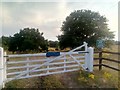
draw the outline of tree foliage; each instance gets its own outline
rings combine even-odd
[[[8,50],[9,41],[10,41],[9,37],[6,36],[2,36],[1,38],[2,44],[2,48],[3,46],[4,50]]]
[[[48,43],[50,48],[51,47],[58,48],[58,41],[51,41],[51,39]]]
[[[107,20],[105,16],[101,16],[98,12],[94,12],[90,10],[78,10],[73,12],[68,16],[67,16],[65,21],[63,23],[61,28],[62,34],[63,35],[59,35],[58,38],[60,45],[61,49],[62,48],[70,47],[73,48],[80,45],[81,44],[85,41],[88,43],[90,44],[88,45],[94,46],[96,42],[97,39],[100,39],[109,40],[114,38],[113,32],[110,32],[107,25]]]
[[[20,32],[13,35],[15,36],[11,37],[10,36],[9,49],[8,50],[13,52],[17,51],[22,52],[34,50],[33,51],[47,50],[47,42],[42,35],[44,34],[42,33],[40,33],[38,29],[30,28],[32,29],[28,28],[24,28],[23,30],[20,30]]]

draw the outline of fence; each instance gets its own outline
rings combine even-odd
[[[6,55],[6,53],[4,53],[3,48],[0,48],[0,78],[0,83],[1,87],[4,87],[4,84],[12,80],[18,79],[29,78],[38,76],[42,76],[54,74],[69,72],[79,70],[80,68],[87,71],[92,72],[93,70],[93,54],[94,52],[92,47],[88,47],[87,45],[88,44],[84,42],[84,44],[74,49],[69,51],[70,52],[61,52],[60,56],[54,57],[46,57],[46,53],[34,54],[24,54],[10,55]],[[84,50],[82,51],[79,50],[82,48],[84,48]]]
[[[119,68],[120,60],[119,59],[120,53],[116,52],[112,52],[104,51],[100,51],[98,52],[94,52],[95,54],[99,54],[98,57],[99,58],[94,58],[94,60],[99,60],[99,63],[98,64],[94,64],[94,66],[98,66],[100,71],[101,69],[102,71],[102,66],[105,67],[112,69],[116,71],[120,71],[120,69],[115,67],[111,65],[107,65],[104,63],[102,62],[105,61],[113,62],[119,65],[118,66]],[[112,54],[117,55],[118,55],[118,60],[107,58],[103,56],[105,54],[109,54],[114,55]]]

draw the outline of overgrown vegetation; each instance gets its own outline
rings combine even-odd
[[[105,70],[100,71],[96,70],[92,73],[90,73],[83,71],[79,71],[77,74],[77,78],[74,79],[78,82],[79,85],[83,85],[80,87],[89,88],[118,88],[118,78],[113,76],[109,71],[103,71]]]

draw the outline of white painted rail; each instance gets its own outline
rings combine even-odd
[[[0,83],[1,87],[3,87],[5,82],[8,82],[15,79],[32,78],[30,77],[42,76],[55,74],[69,72],[79,70],[80,68],[87,71],[92,72],[93,70],[93,48],[89,47],[87,47],[87,43],[83,42],[85,43],[83,45],[72,50],[68,52],[60,52],[60,56],[54,57],[46,57],[46,53],[32,54],[21,54],[7,55],[3,55],[3,51],[4,52],[2,48],[0,48],[0,60],[1,58],[0,65],[0,77],[3,77],[1,78],[0,79]],[[83,51],[75,51],[81,49],[83,47],[85,47],[85,50]],[[6,63],[6,59],[8,60]]]

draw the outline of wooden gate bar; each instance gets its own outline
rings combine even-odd
[[[107,67],[114,70],[119,71],[120,71],[120,69],[115,68],[104,64],[102,64],[102,66]]]

